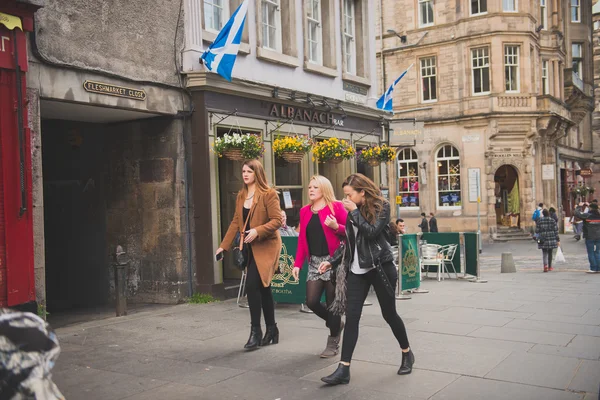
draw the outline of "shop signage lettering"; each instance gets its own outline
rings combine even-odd
[[[522,154],[517,152],[513,153],[493,153],[489,154],[489,158],[517,158],[522,157]]]
[[[144,90],[129,88],[110,84],[86,80],[83,85],[85,91],[94,93],[127,98],[131,99],[136,100],[144,101],[146,98],[146,94]]]
[[[270,116],[280,118],[292,119],[298,121],[315,123],[316,124],[326,124],[344,127],[344,123],[343,119],[338,119],[335,114],[327,112],[280,104],[272,104],[270,111]]]
[[[584,177],[588,177],[592,176],[593,173],[591,169],[589,168],[585,168],[580,170],[580,176]]]

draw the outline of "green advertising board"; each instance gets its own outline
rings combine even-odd
[[[465,271],[467,275],[477,276],[477,268],[479,248],[478,243],[478,233],[464,233],[465,245],[465,261],[466,269]]]
[[[401,290],[417,289],[420,285],[420,266],[418,250],[418,240],[416,234],[405,234],[401,236],[401,258],[400,262],[401,280]]]

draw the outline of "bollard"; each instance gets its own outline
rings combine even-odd
[[[127,315],[126,294],[126,282],[128,261],[125,258],[125,252],[122,247],[123,246],[118,245],[115,254],[114,273],[115,285],[116,307],[116,316],[123,316]]]
[[[512,255],[512,253],[502,253],[501,262],[501,273],[516,273],[516,269],[514,261]]]

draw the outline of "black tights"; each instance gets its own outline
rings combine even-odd
[[[399,344],[402,349],[409,349],[409,343],[405,327],[403,322],[396,311],[396,302],[394,294],[390,294],[386,289],[376,270],[372,270],[364,274],[360,275],[349,272],[347,280],[347,296],[346,327],[344,331],[341,358],[342,362],[350,362],[358,339],[359,329],[359,324],[364,302],[372,285],[376,293],[383,317],[390,327]],[[392,286],[395,287],[397,280],[397,271],[395,266],[391,261],[382,266]]]
[[[251,250],[250,251],[250,261],[247,268],[246,287],[247,296],[251,319],[251,325],[254,327],[260,327],[261,323],[261,307],[264,315],[266,325],[269,326],[275,325],[274,304],[270,284],[269,287],[264,287]]]
[[[326,326],[330,329],[330,336],[338,336],[340,332],[341,322],[341,316],[337,316],[327,310],[335,298],[335,287],[331,281],[324,281],[320,279],[318,280],[311,280],[307,281],[306,288],[307,306],[318,316],[326,322]],[[321,302],[322,292],[325,291],[326,301],[326,307]]]

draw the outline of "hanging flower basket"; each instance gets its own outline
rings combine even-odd
[[[228,133],[216,139],[212,150],[219,158],[224,157],[234,161],[242,161],[260,158],[265,153],[264,145],[259,135],[247,133],[245,134],[240,134],[236,133],[230,134]]]
[[[379,165],[384,162],[388,162],[392,161],[395,157],[395,151],[390,147],[384,144],[379,146],[369,146],[363,149],[358,152],[357,157],[358,161],[362,163],[366,163],[374,167]]]
[[[313,148],[313,161],[317,161],[321,163],[328,163],[337,164],[342,162],[355,156],[356,152],[349,142],[345,140],[334,137],[316,143]]]
[[[313,143],[311,139],[306,136],[297,135],[295,136],[280,136],[275,139],[273,143],[273,150],[276,157],[282,158],[289,163],[299,163],[304,159],[304,155],[312,148]]]

